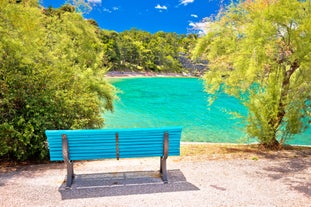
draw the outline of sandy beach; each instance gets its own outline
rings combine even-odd
[[[122,78],[139,77],[194,77],[189,74],[183,73],[162,73],[146,72],[126,72],[114,71],[110,71],[105,74],[105,77],[110,78]]]

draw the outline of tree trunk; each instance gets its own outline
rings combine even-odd
[[[281,148],[279,141],[276,139],[276,136],[274,136],[269,143],[264,143],[262,144],[265,149],[268,149],[277,150]]]
[[[284,74],[284,78],[282,83],[280,99],[279,98],[278,112],[276,118],[269,121],[269,124],[272,128],[274,132],[273,134],[273,138],[271,138],[271,142],[267,143],[264,144],[265,147],[271,149],[278,149],[280,148],[280,144],[278,140],[277,139],[276,134],[279,129],[279,128],[286,113],[285,109],[286,107],[286,100],[290,86],[290,79],[293,73],[299,68],[299,64],[297,60],[291,64],[291,68],[287,71],[285,70],[283,76]]]

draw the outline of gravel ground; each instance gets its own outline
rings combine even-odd
[[[307,156],[276,159],[240,159],[204,160],[193,157],[186,159],[172,157],[168,159],[169,183],[163,184],[158,174],[159,158],[109,160],[75,163],[74,167],[76,175],[72,188],[66,189],[63,182],[66,173],[64,164],[58,163],[25,166],[14,171],[0,173],[0,207],[25,206],[106,206],[112,207],[121,206],[151,206],[192,206],[196,207],[207,206],[266,206],[311,207],[311,156]]]

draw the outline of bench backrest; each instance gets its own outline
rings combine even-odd
[[[105,129],[83,130],[46,130],[46,135],[47,137],[51,161],[59,161],[63,160],[62,147],[62,136],[66,135],[68,142],[69,160],[90,160],[108,158],[115,158],[118,156],[121,158],[148,157],[159,156],[163,156],[163,145],[164,135],[167,131],[168,137],[168,155],[171,156],[180,155],[180,149],[181,127],[170,127],[166,128],[158,128],[136,129]]]

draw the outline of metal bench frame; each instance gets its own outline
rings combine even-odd
[[[67,172],[66,187],[70,188],[72,184],[74,177],[73,161],[71,160],[70,159],[70,151],[69,149],[67,136],[66,134],[62,134],[62,152],[63,158],[67,168]],[[165,185],[166,184],[168,183],[167,172],[167,167],[166,162],[168,157],[169,141],[169,136],[168,132],[164,132],[163,141],[163,156],[160,157],[160,171],[161,177]],[[120,156],[119,147],[119,136],[117,131],[116,134],[116,158],[118,161]]]

